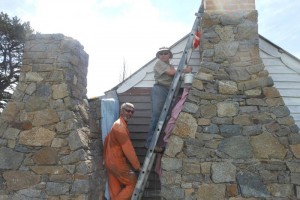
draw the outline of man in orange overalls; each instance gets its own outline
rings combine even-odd
[[[108,182],[110,196],[111,200],[130,200],[134,189],[137,181],[137,177],[134,171],[140,171],[141,167],[135,151],[132,144],[130,139],[129,132],[127,124],[127,120],[131,118],[134,112],[134,105],[130,103],[122,103],[120,111],[120,118],[115,121],[110,131],[106,137],[104,144],[104,163],[107,170]]]

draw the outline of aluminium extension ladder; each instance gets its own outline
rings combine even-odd
[[[203,4],[203,0],[198,11],[199,12],[195,14],[196,18],[192,30],[190,34],[181,58],[179,64],[177,71],[174,77],[167,97],[162,111],[154,133],[153,137],[145,158],[142,169],[139,175],[131,200],[141,200],[144,190],[146,184],[154,162],[156,155],[154,151],[157,141],[162,130],[165,124],[172,103],[176,97],[181,86],[182,80],[181,82],[181,77],[183,73],[182,70],[187,62],[188,56],[191,56],[193,40],[195,36],[195,33],[200,25],[202,16],[204,11]]]

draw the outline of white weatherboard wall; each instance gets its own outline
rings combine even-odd
[[[283,98],[286,105],[289,109],[298,127],[300,127],[300,61],[286,52],[279,48],[273,45],[266,40],[260,38],[259,48],[260,46],[260,55],[266,68],[271,76],[274,82],[274,86],[278,89],[280,93]]]

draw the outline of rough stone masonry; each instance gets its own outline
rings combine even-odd
[[[88,56],[79,42],[59,34],[42,35],[38,34],[32,36],[26,41],[19,82],[13,96],[12,101],[8,103],[0,119],[0,199],[4,200],[19,199],[48,199],[52,200],[65,199],[99,199],[101,182],[100,175],[101,171],[100,158],[100,134],[95,134],[88,126],[89,121],[88,106],[86,95]]]
[[[202,35],[201,44],[201,58],[200,69],[193,82],[191,92],[177,121],[162,161],[162,198],[168,200],[179,199],[190,200],[194,199],[213,200],[251,200],[256,199],[289,200],[300,199],[300,140],[299,129],[295,124],[266,70],[259,56],[257,24],[257,13],[253,8],[254,0],[206,0],[206,10],[201,28]],[[46,35],[37,34],[30,37],[26,43],[21,70],[19,83],[13,97],[0,117],[0,200],[35,199],[65,200],[69,199],[88,200],[101,199],[102,195],[104,178],[101,159],[101,140],[97,123],[97,104],[91,109],[86,101],[86,81],[88,57],[79,42],[60,34]],[[231,13],[222,11],[215,8],[231,9]],[[90,114],[93,109],[94,115]]]
[[[234,3],[247,7],[250,1],[241,1],[237,0],[225,1],[207,0],[205,5],[212,10],[206,10],[203,19],[201,28],[202,38],[200,70],[195,77],[187,102],[177,120],[165,154],[162,159],[162,189],[161,194],[164,199],[185,199],[218,200],[268,199],[277,200],[300,199],[300,138],[299,129],[295,124],[277,89],[273,87],[273,81],[266,70],[259,55],[258,38],[257,11],[253,9],[236,10],[236,6],[227,4]],[[230,11],[214,10],[218,7],[217,2],[227,6]]]

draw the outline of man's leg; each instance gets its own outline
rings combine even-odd
[[[149,130],[147,136],[146,146],[148,149],[150,145],[154,134],[155,129],[159,119],[161,113],[167,96],[168,94],[168,88],[158,85],[154,85],[153,89],[152,87],[151,99],[152,111],[152,115]]]
[[[110,199],[113,200],[118,200],[117,195],[118,197],[118,195],[121,191],[121,184],[117,178],[111,173],[108,171],[107,170],[108,182],[110,197]]]
[[[123,173],[122,176],[119,177],[119,181],[125,186],[121,191],[116,197],[117,200],[130,200],[132,196],[137,180],[137,178],[134,172],[132,171],[128,172],[130,173]]]

